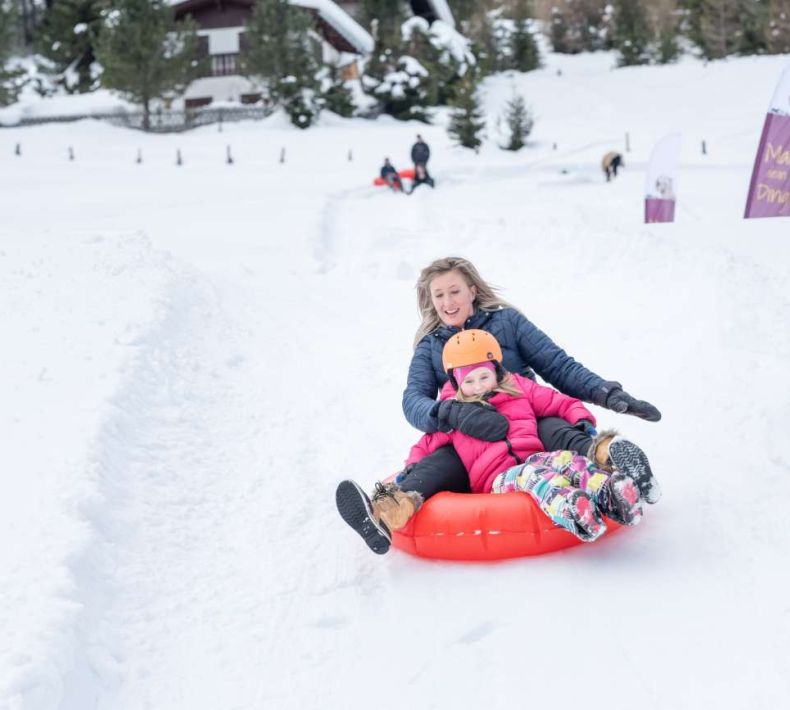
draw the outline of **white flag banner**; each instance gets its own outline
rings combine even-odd
[[[682,140],[682,135],[678,133],[673,133],[665,136],[658,141],[654,147],[650,159],[646,176],[645,189],[645,223],[668,222],[673,222],[675,209],[677,168]]]

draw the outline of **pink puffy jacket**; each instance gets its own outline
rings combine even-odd
[[[596,419],[581,401],[540,385],[527,378],[513,374],[513,381],[523,393],[521,397],[499,392],[487,401],[510,421],[507,440],[491,443],[474,438],[459,432],[426,434],[412,447],[406,465],[416,462],[443,446],[452,444],[465,466],[469,474],[472,491],[489,493],[497,475],[518,463],[522,463],[527,457],[545,449],[538,436],[537,418],[557,416],[573,424],[585,419],[596,425]],[[455,397],[455,392],[448,381],[442,390],[440,400]],[[507,446],[509,441],[512,453]]]

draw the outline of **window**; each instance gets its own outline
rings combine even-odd
[[[237,62],[238,54],[220,54],[211,56],[212,66],[212,76],[223,76],[235,74],[237,73]]]

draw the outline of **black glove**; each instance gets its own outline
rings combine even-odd
[[[639,417],[648,421],[656,422],[661,419],[661,412],[653,405],[646,401],[638,400],[633,397],[624,391],[618,382],[607,382],[602,389],[603,393],[602,402],[596,402],[618,413],[624,413]]]
[[[456,430],[478,439],[491,442],[499,441],[506,438],[509,426],[508,420],[493,408],[485,404],[476,402],[466,403],[451,399],[442,401],[439,405],[437,412],[439,430],[446,433]]]

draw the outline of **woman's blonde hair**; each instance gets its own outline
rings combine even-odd
[[[436,277],[452,271],[458,271],[462,276],[469,287],[475,286],[476,291],[475,304],[476,308],[484,310],[497,310],[501,308],[514,308],[496,294],[498,289],[488,284],[481,276],[473,264],[464,258],[458,257],[446,257],[434,261],[422,270],[416,284],[419,311],[422,321],[416,332],[414,343],[415,348],[421,339],[441,326],[442,322],[432,304],[430,289],[430,284]]]
[[[522,396],[523,392],[514,382],[510,373],[506,373],[505,377],[491,392],[503,392],[518,397]],[[480,402],[489,404],[484,397],[476,396],[467,396],[463,394],[460,387],[461,383],[459,382],[455,397],[456,400],[463,402]]]

